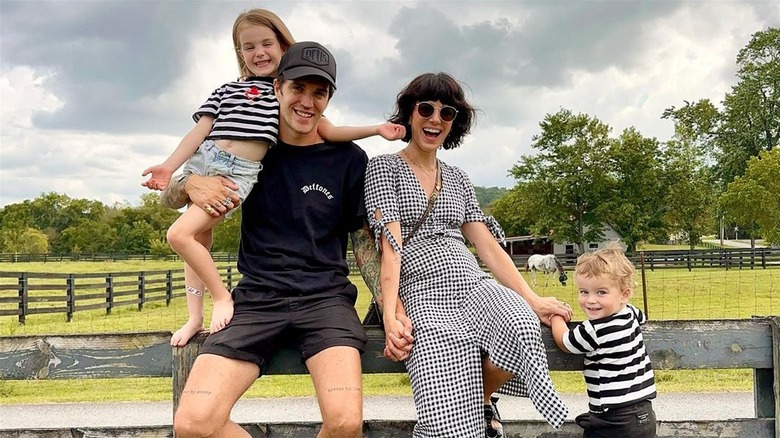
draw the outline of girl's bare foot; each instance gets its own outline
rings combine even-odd
[[[185,345],[194,335],[203,330],[202,319],[197,321],[190,319],[178,330],[172,335],[171,340],[171,345],[180,347]]]

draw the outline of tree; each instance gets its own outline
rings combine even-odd
[[[745,175],[734,180],[720,198],[721,205],[727,217],[736,222],[742,230],[749,231],[751,239],[751,246],[755,247],[755,236],[760,233],[768,242],[776,244],[780,242],[780,177],[780,148],[775,148],[770,151],[761,151],[758,157],[751,158],[747,165]]]
[[[555,114],[548,114],[540,124],[543,133],[534,137],[533,148],[539,150],[539,154],[522,157],[520,163],[513,166],[511,173],[532,198],[532,204],[537,208],[533,232],[545,235],[554,230],[553,240],[557,242],[569,241],[577,244],[580,253],[584,253],[584,242],[603,239],[604,213],[599,208],[608,192],[609,179],[605,172],[609,142],[609,126],[585,114],[574,114],[569,110],[563,109]]]
[[[608,156],[609,161],[608,172],[612,178],[610,197],[602,205],[606,221],[621,237],[629,252],[634,252],[639,242],[649,240],[664,229],[663,216],[665,211],[664,204],[664,194],[666,190],[663,179],[663,166],[660,160],[660,144],[655,138],[645,138],[633,127],[623,131],[620,137],[611,143]]]
[[[26,254],[43,254],[48,253],[48,240],[46,235],[37,229],[31,228],[27,228],[22,231],[14,230],[10,232],[4,229],[0,235],[2,238],[2,244],[4,251],[8,252]]]
[[[72,253],[82,252],[95,253],[113,252],[117,250],[117,245],[119,238],[116,230],[107,222],[91,220],[86,220],[65,229],[61,234],[59,239],[61,252]]]
[[[676,137],[695,145],[715,163],[714,174],[723,189],[737,177],[744,174],[748,160],[761,152],[770,150],[777,146],[780,135],[780,29],[771,28],[754,33],[748,44],[737,54],[737,83],[724,97],[720,111],[707,100],[701,100],[693,104],[686,102],[683,108],[671,107],[665,111],[663,117],[675,120]]]
[[[533,197],[529,196],[529,192],[526,188],[525,184],[520,183],[492,204],[492,214],[501,225],[507,236],[514,236],[531,234],[531,230],[536,220],[534,201]]]
[[[667,189],[664,200],[665,209],[664,220],[668,228],[689,244],[692,249],[711,228],[714,224],[713,215],[715,208],[716,196],[710,169],[705,166],[695,147],[684,142],[673,140],[667,143],[667,147],[664,153],[664,159],[666,163],[665,182]]]

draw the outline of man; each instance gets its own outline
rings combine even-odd
[[[347,234],[364,228],[363,186],[367,155],[353,143],[327,143],[317,133],[317,124],[335,89],[336,65],[332,53],[315,42],[301,42],[290,47],[280,61],[274,88],[280,107],[278,144],[267,153],[258,181],[244,203],[238,267],[244,276],[233,291],[234,317],[224,329],[209,336],[202,347],[187,381],[173,423],[178,437],[249,437],[248,433],[229,419],[230,411],[240,397],[262,373],[266,363],[280,347],[290,345],[298,348],[313,380],[323,420],[319,437],[360,437],[362,429],[362,394],[360,354],[365,346],[366,336],[354,307],[358,289],[347,279],[349,271],[344,259]],[[185,182],[186,191],[195,206],[225,211],[224,203],[230,205],[230,183],[221,179],[192,175]],[[373,243],[369,236],[363,235],[361,247]]]

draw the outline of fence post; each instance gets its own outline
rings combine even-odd
[[[138,309],[140,312],[143,308],[143,304],[145,299],[145,276],[144,272],[140,272],[138,278]]]
[[[109,273],[106,279],[106,294],[105,298],[106,302],[106,315],[110,315],[112,310],[113,305],[114,291],[114,278],[112,273]]]
[[[645,318],[649,321],[648,303],[647,288],[645,266],[645,255],[644,251],[640,252],[640,257],[641,275],[642,283],[643,299]]]
[[[691,262],[691,250],[687,251],[687,266],[689,273],[692,269]]]
[[[67,288],[66,286],[67,302],[66,318],[67,322],[72,322],[74,310],[75,310],[75,279],[71,273],[66,280]]]
[[[166,274],[166,306],[169,306],[172,299],[173,291],[173,286],[172,271],[168,270]]]
[[[227,277],[226,280],[228,292],[232,290],[232,268],[231,266],[227,266],[227,270],[226,275]]]
[[[761,264],[763,269],[766,269],[766,252],[768,252],[764,249],[762,249],[761,252]]]
[[[20,325],[24,325],[28,308],[28,273],[22,272],[18,279],[18,289],[19,301],[18,320]]]

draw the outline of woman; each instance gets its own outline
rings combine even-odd
[[[446,73],[427,73],[417,77],[399,93],[391,122],[405,125],[407,146],[398,153],[374,157],[369,163],[366,178],[366,207],[381,256],[381,279],[383,318],[386,335],[385,355],[394,360],[405,360],[412,386],[418,419],[414,432],[415,437],[446,436],[470,437],[501,436],[500,424],[493,422],[496,412],[489,398],[494,391],[517,396],[530,396],[538,410],[553,427],[560,427],[568,413],[549,379],[545,349],[540,336],[539,314],[545,322],[552,313],[571,319],[571,307],[553,298],[541,298],[531,290],[497,240],[503,240],[503,231],[494,218],[484,215],[478,205],[472,185],[463,171],[437,159],[438,150],[458,147],[470,130],[475,113],[458,82]],[[499,281],[482,271],[476,259],[466,246],[464,236],[476,247],[479,256]],[[414,344],[410,352],[407,343],[407,315],[413,327]]]

